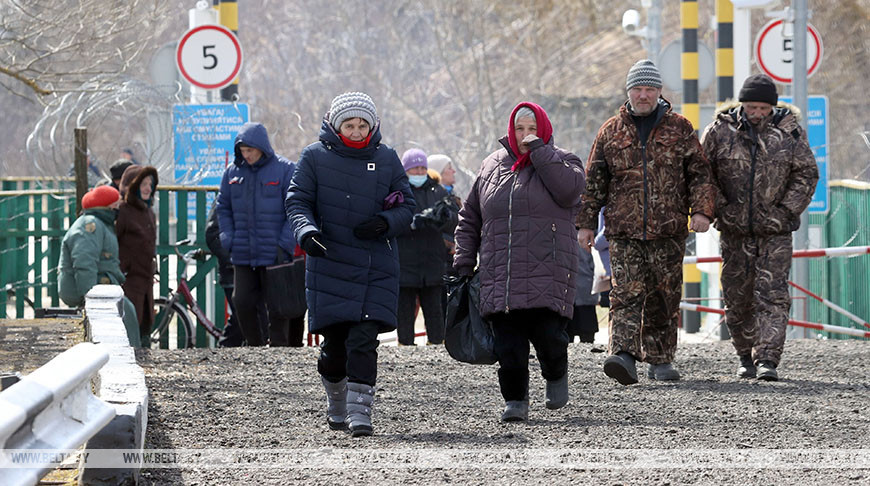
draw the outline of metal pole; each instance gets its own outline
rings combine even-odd
[[[230,30],[238,36],[238,5],[237,0],[220,0],[219,5],[219,20],[222,25]],[[220,90],[221,98],[222,101],[235,101],[239,99],[239,78],[237,77],[232,84]]]
[[[751,72],[751,10],[747,8],[737,8],[735,7],[733,11],[734,17],[733,27],[734,33],[733,39],[734,53],[734,63],[733,92],[739,92],[744,82],[749,76]]]
[[[682,48],[681,65],[681,74],[683,86],[682,99],[682,113],[692,124],[697,133],[700,125],[700,114],[698,80],[699,76],[698,42],[697,37],[699,18],[698,4],[697,0],[682,0],[681,5]],[[684,297],[691,299],[700,297],[702,276],[696,265],[689,265],[684,267]],[[700,314],[683,312],[683,327],[686,332],[694,333],[699,331],[701,323]],[[690,233],[686,243],[686,252],[690,254],[696,254],[696,238],[694,233]]]
[[[734,9],[731,0],[716,0],[715,7],[715,14],[717,21],[716,71],[717,81],[717,103],[721,104],[733,98],[733,79],[735,67],[734,62],[733,22],[734,16]]]
[[[74,129],[74,167],[76,191],[76,216],[82,214],[82,199],[84,195],[88,190],[88,169],[89,171],[87,156],[87,131],[86,127],[78,127]]]
[[[658,66],[659,59],[659,55],[661,51],[662,26],[662,0],[653,0],[650,8],[648,11],[647,27],[648,37],[648,57]]]
[[[808,111],[807,88],[807,25],[808,11],[807,0],[795,0],[793,4],[795,9],[793,73],[793,102],[801,113],[800,122],[803,129],[807,130],[807,115]],[[801,214],[800,227],[793,235],[794,250],[808,249],[808,228],[809,224],[808,209]],[[801,286],[809,289],[809,269],[808,262],[804,259],[798,259],[794,261],[793,272],[794,281]],[[807,319],[808,315],[802,318]]]

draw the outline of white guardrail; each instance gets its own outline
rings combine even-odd
[[[0,447],[4,450],[52,449],[59,450],[77,449],[98,432],[115,417],[115,408],[95,396],[92,391],[92,379],[109,359],[109,353],[101,347],[92,343],[81,343],[62,353],[9,388],[0,393]],[[34,462],[32,468],[10,467],[4,453],[0,458],[0,485],[34,485],[54,467],[49,465],[50,457],[44,463]]]

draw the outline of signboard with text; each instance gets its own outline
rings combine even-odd
[[[183,185],[219,185],[226,165],[234,160],[234,138],[243,125],[249,120],[249,109],[247,104],[216,103],[201,105],[174,105],[172,115],[175,167],[174,171],[175,183]],[[188,217],[193,218],[195,208],[191,203]],[[214,197],[210,195],[208,202],[210,207]]]

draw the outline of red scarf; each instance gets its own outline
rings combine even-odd
[[[353,141],[347,138],[340,133],[338,133],[340,140],[347,146],[351,148],[357,149],[361,149],[366,147],[369,143],[373,133],[373,129],[364,140],[358,141]]]
[[[518,171],[526,167],[531,164],[530,157],[530,152],[520,155],[519,148],[519,141],[516,139],[514,118],[518,110],[523,107],[527,107],[534,112],[537,126],[537,135],[545,144],[549,143],[552,135],[552,125],[544,109],[540,106],[531,102],[521,102],[515,107],[510,116],[509,122],[508,137],[509,145],[514,153],[517,157],[517,161],[511,166],[511,171]]]

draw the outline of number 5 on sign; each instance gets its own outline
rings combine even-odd
[[[181,75],[193,85],[201,88],[210,90],[223,88],[232,83],[240,71],[242,63],[242,51],[238,38],[228,29],[219,25],[202,25],[187,31],[180,40],[176,52],[176,63]]]

